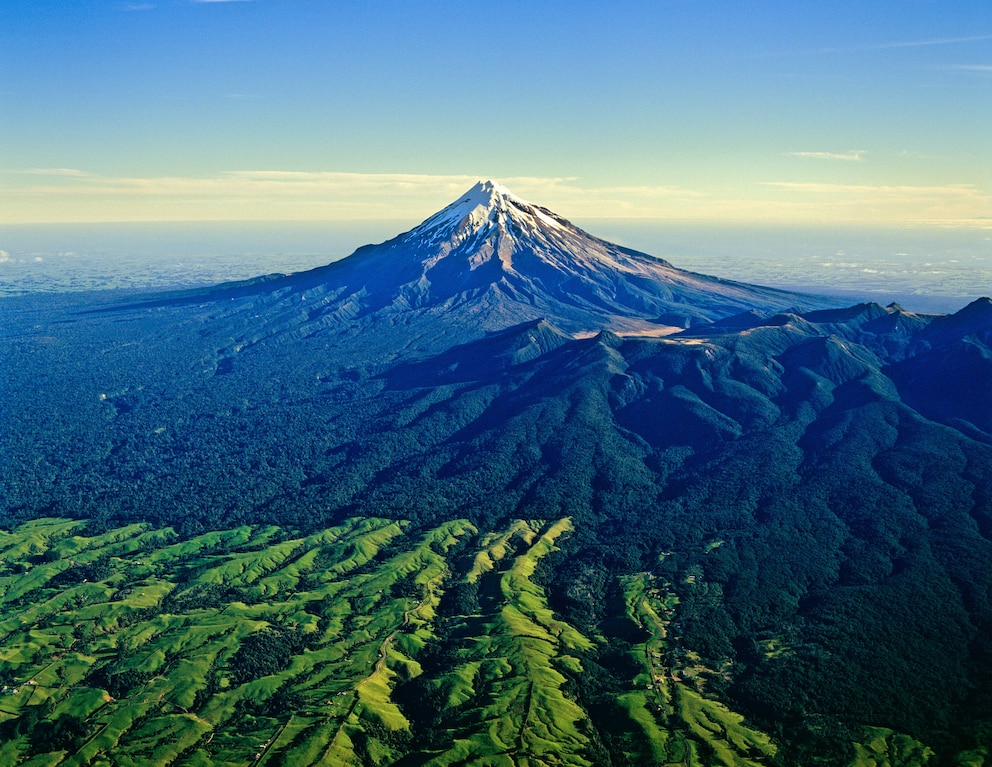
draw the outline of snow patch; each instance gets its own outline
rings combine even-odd
[[[497,228],[507,234],[515,228],[532,234],[543,228],[550,228],[567,231],[567,226],[560,220],[541,210],[536,206],[516,196],[501,184],[492,180],[479,181],[460,198],[426,220],[412,231],[419,236],[430,234],[429,239],[434,240],[444,237],[448,229],[455,228],[459,237],[464,240],[475,234],[486,233]]]

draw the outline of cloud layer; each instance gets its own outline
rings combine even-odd
[[[831,160],[840,161],[858,162],[862,161],[867,153],[865,150],[848,150],[844,152],[816,151],[801,151],[787,152],[785,155],[805,159]]]
[[[148,178],[100,175],[69,168],[39,168],[8,174],[8,184],[0,184],[0,195],[11,201],[3,212],[7,223],[50,221],[51,209],[71,211],[57,220],[80,221],[255,220],[406,220],[415,224],[455,198],[486,174],[447,175],[302,171],[270,169],[240,170],[202,177],[173,176]],[[737,190],[690,188],[668,185],[597,186],[569,177],[511,176],[498,179],[520,196],[546,206],[572,219],[631,218],[705,220],[744,220],[819,223],[842,221],[866,223],[934,223],[964,226],[992,226],[992,195],[972,184],[918,185],[852,184],[786,180],[766,180]],[[862,152],[836,153],[789,153],[827,160],[859,161]]]

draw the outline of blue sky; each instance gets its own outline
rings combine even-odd
[[[817,223],[862,222],[992,226],[992,9],[989,0],[938,2],[630,2],[608,5],[600,2],[328,2],[324,0],[134,0],[130,2],[4,0],[0,28],[0,223],[51,221],[182,220],[344,220],[427,216],[481,177],[498,179],[519,194],[570,216]]]

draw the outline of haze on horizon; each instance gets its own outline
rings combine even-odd
[[[986,130],[992,119],[992,4],[898,2],[793,4],[777,0],[755,4],[630,2],[614,8],[595,3],[411,3],[370,6],[282,0],[166,0],[62,3],[15,0],[5,8],[0,43],[0,224],[51,222],[244,220],[310,221],[420,218],[446,204],[480,178],[496,178],[516,193],[572,218],[631,218],[829,225],[841,223],[992,227],[992,153]]]

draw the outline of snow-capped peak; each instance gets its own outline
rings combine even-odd
[[[532,231],[541,227],[565,228],[567,224],[556,216],[514,195],[509,189],[493,180],[484,180],[477,183],[457,200],[426,220],[414,230],[418,234],[441,230],[458,229],[463,237],[498,228],[506,231],[511,221],[519,228]]]
[[[467,214],[478,207],[482,207],[488,210],[499,207],[505,207],[509,204],[530,205],[512,193],[504,186],[493,180],[484,180],[477,183],[460,198],[445,208],[440,213],[450,212],[453,217],[463,212]]]
[[[503,185],[493,180],[480,181],[467,192],[465,197],[478,199],[483,204],[488,204],[497,198],[505,198],[517,202],[527,204],[527,203],[515,195]]]

